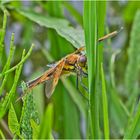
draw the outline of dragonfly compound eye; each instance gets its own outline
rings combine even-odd
[[[79,65],[85,66],[85,65],[87,61],[87,59],[85,55],[82,55],[80,56],[78,61]]]

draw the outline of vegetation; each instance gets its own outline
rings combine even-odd
[[[128,2],[86,1],[82,2],[78,1],[73,2],[61,1],[22,1],[7,1],[1,0],[0,3],[0,88],[0,139],[40,139],[90,139],[110,139],[114,138],[125,139],[133,139],[140,138],[140,112],[139,93],[140,51],[139,41],[140,39],[140,2]],[[55,90],[50,100],[45,95],[45,83],[34,88],[33,90],[23,93],[25,82],[33,79],[41,74],[48,69],[46,64],[56,62],[65,56],[73,52],[84,45],[87,58],[88,74],[88,78],[83,78],[83,82],[87,87],[89,91],[85,90],[79,82],[79,91],[76,87],[76,76],[65,77],[61,77]],[[101,37],[110,32],[115,30],[119,30],[123,26],[124,30],[114,37],[101,42],[96,41]],[[83,2],[83,6],[80,12],[74,5],[75,2],[79,8]],[[17,101],[21,97],[23,98]]]

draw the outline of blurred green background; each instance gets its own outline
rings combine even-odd
[[[10,103],[12,102],[13,106],[10,104],[8,110],[0,118],[0,138],[53,138],[58,139],[63,138],[67,139],[73,138],[78,139],[87,138],[90,132],[89,128],[88,107],[88,102],[79,92],[76,88],[76,76],[71,76],[60,80],[51,98],[47,99],[45,95],[45,84],[37,86],[32,92],[28,94],[24,101],[14,102],[23,93],[20,86],[22,81],[26,82],[40,75],[49,68],[45,65],[59,60],[63,57],[75,50],[77,46],[72,44],[69,40],[70,36],[62,37],[63,31],[63,27],[60,23],[65,23],[65,21],[59,23],[58,19],[68,21],[69,26],[74,28],[77,32],[83,30],[83,8],[84,2],[80,1],[18,1],[0,0],[0,28],[2,28],[3,22],[4,10],[6,10],[7,20],[4,44],[4,48],[0,62],[0,71],[2,72],[8,57],[10,46],[10,39],[13,32],[14,34],[14,40],[15,50],[13,58],[11,62],[11,67],[15,66],[21,59],[23,48],[26,52],[30,49],[32,42],[35,46],[31,54],[24,64],[17,85],[15,94]],[[103,26],[104,28],[104,35],[122,27],[125,28],[118,35],[113,38],[104,41],[103,50],[103,56],[104,70],[106,82],[106,88],[108,103],[108,107],[110,134],[110,138],[139,138],[140,133],[139,124],[140,123],[139,116],[139,91],[140,49],[139,41],[140,43],[140,2],[123,0],[121,1],[106,1],[106,7],[105,22]],[[5,96],[10,90],[13,84],[15,73],[14,71],[8,74],[8,79],[3,89],[0,94]],[[103,138],[104,134],[103,121],[102,123],[103,116],[102,107],[100,107],[100,138]],[[81,93],[86,95],[88,94],[79,84]],[[50,19],[48,23],[44,22],[50,17],[57,18],[52,20]],[[77,42],[84,42],[81,37]],[[87,79],[84,79],[85,84],[88,86]],[[3,79],[1,78],[0,83],[2,87]],[[3,102],[5,98],[1,97],[0,101]],[[61,33],[58,33],[58,29],[62,29]],[[79,35],[75,33],[76,39],[77,39]],[[102,103],[101,99],[98,103]],[[10,120],[13,116],[14,120]]]

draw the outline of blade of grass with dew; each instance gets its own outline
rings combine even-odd
[[[131,33],[130,43],[130,47],[128,49],[128,56],[129,58],[127,67],[125,75],[125,84],[128,94],[127,92],[128,97],[129,95],[127,105],[130,106],[131,106],[132,103],[135,98],[137,98],[139,92],[138,87],[138,79],[140,67],[139,61],[140,63],[140,49],[139,45],[140,35],[140,10],[138,10],[135,16],[135,17]]]
[[[101,71],[102,85],[102,98],[103,112],[104,126],[104,137],[105,139],[109,139],[109,125],[108,110],[108,104],[106,92],[106,90],[105,78],[104,73],[103,66],[101,63]]]
[[[99,117],[98,119],[99,114],[98,105],[97,106],[98,102],[97,96],[98,97],[95,89],[96,69],[97,65],[96,67],[97,49],[96,50],[97,33],[97,26],[96,5],[96,1],[85,1],[84,4],[84,19],[83,17],[84,23],[85,34],[86,48],[87,53],[88,67],[88,74],[89,92],[89,117],[90,123],[89,121],[90,127],[89,125],[90,131],[89,138],[99,138],[100,133],[99,126]]]

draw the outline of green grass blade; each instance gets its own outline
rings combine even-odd
[[[97,14],[98,26],[97,24],[98,28],[98,38],[102,37],[103,35],[104,37],[104,29],[105,25],[104,27],[105,23],[106,11],[106,1],[105,0],[103,1],[97,1]],[[99,61],[97,63],[99,66],[98,66],[100,70],[100,64],[103,62],[103,45],[104,47],[103,42],[99,43],[101,44],[98,44],[97,52],[98,52]]]
[[[21,58],[23,59],[16,65],[8,70],[1,74],[0,73],[0,78],[6,74],[7,74],[15,70],[16,69],[26,61],[29,56],[30,56],[34,46],[34,45],[33,43],[28,52],[24,57],[25,58]]]
[[[12,56],[13,58],[15,48],[14,43],[14,34],[12,33],[10,45],[10,49],[9,53],[6,64],[5,65],[2,71],[2,74],[7,70],[10,68],[11,60],[12,62]],[[1,95],[7,80],[8,76],[9,75],[5,75],[1,86],[0,89],[0,95]]]
[[[105,79],[104,72],[102,64],[101,65],[101,70],[102,84],[102,99],[103,111],[104,125],[104,137],[105,139],[109,139],[109,125],[108,110],[108,104],[106,92],[106,88]]]
[[[6,11],[4,11],[3,25],[2,30],[0,34],[0,60],[1,60],[4,48],[4,40],[6,28],[7,18]],[[1,63],[1,62],[0,61],[0,63]]]
[[[86,1],[84,4],[84,21],[85,35],[86,47],[88,62],[88,76],[89,88],[90,98],[89,96],[90,101],[89,103],[90,107],[89,114],[91,113],[90,119],[92,138],[100,138],[99,117],[99,96],[101,92],[100,87],[101,87],[100,72],[100,65],[102,61],[102,47],[100,46],[104,44],[100,44],[97,49],[97,38],[103,36],[104,32],[104,22],[106,14],[106,2],[92,1]],[[97,29],[98,27],[98,31],[97,33]]]
[[[88,63],[88,74],[89,92],[89,116],[91,120],[91,122],[89,122],[91,126],[90,128],[91,132],[89,138],[99,138],[99,131],[100,133],[99,126],[99,119],[98,114],[99,116],[97,93],[95,92],[95,88],[96,82],[95,84],[96,67],[96,63],[97,47],[96,49],[97,43],[96,45],[97,37],[97,24],[96,7],[96,1],[85,1],[84,4],[84,23],[85,35],[86,47]]]
[[[10,104],[13,100],[15,96],[17,86],[18,82],[21,72],[23,65],[23,64],[27,58],[28,58],[31,53],[32,47],[31,48],[25,56],[25,50],[23,50],[21,61],[14,67],[13,67],[14,69],[11,68],[10,71],[10,73],[12,69],[12,71],[16,69],[14,80],[13,84],[10,91],[9,92],[5,98],[6,99],[2,102],[0,102],[0,118],[3,117],[3,116],[6,112],[8,109]]]

